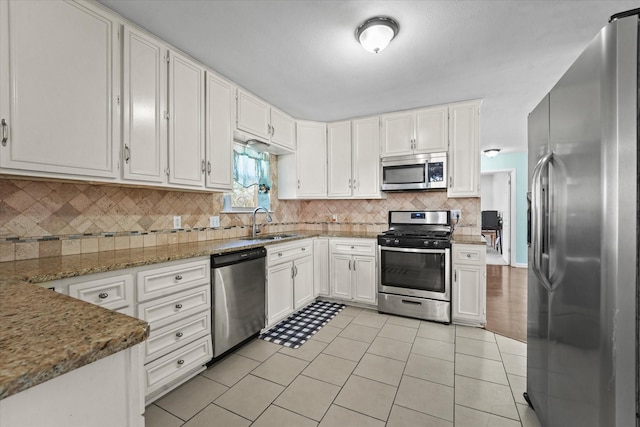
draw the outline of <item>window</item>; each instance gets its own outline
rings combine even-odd
[[[256,151],[249,147],[238,144],[234,144],[233,157],[233,174],[234,184],[232,193],[224,195],[224,202],[223,211],[248,211],[260,206],[270,210],[270,196],[271,184],[270,173],[269,154]]]

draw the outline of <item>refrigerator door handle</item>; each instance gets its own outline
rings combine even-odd
[[[534,273],[540,282],[549,292],[553,292],[552,285],[549,279],[543,272],[541,268],[541,257],[542,255],[541,242],[543,230],[542,229],[542,217],[543,213],[541,208],[542,202],[542,172],[550,163],[553,157],[553,152],[549,152],[539,160],[534,170],[532,177],[532,215],[531,228],[533,252],[533,259],[532,268]]]

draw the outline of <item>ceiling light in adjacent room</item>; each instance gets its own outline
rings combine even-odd
[[[382,51],[399,32],[399,27],[397,22],[391,18],[387,17],[374,17],[364,22],[356,31],[356,39],[360,42],[364,49],[370,52],[375,53]]]
[[[484,151],[484,153],[487,157],[492,158],[497,156],[501,150],[499,149],[488,149]]]

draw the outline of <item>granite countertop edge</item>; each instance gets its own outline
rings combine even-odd
[[[211,255],[317,237],[375,238],[378,233],[356,232],[289,232],[296,236],[279,240],[257,240],[249,237],[196,242],[146,248],[120,250],[79,255],[71,255],[0,263],[0,361],[0,400],[4,399],[39,384],[143,342],[149,336],[149,325],[141,320],[49,290],[37,284],[66,278],[156,264],[165,262]]]

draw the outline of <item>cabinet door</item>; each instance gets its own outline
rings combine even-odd
[[[452,298],[453,303],[452,316],[452,321],[475,325],[484,325],[486,321],[485,312],[485,291],[486,285],[485,270],[483,267],[474,265],[457,265],[454,269],[453,293]]]
[[[329,258],[328,239],[324,238],[318,238],[314,240],[313,252],[314,250],[314,296],[322,295],[327,297],[329,294]]]
[[[293,262],[288,262],[268,268],[267,287],[267,324],[271,325],[294,311],[293,296]]]
[[[207,92],[206,101],[206,146],[207,168],[205,184],[207,188],[231,191],[233,187],[232,168],[233,159],[232,155],[233,143],[232,129],[233,111],[233,88],[231,84],[223,80],[212,73],[207,72],[206,88]]]
[[[409,112],[388,114],[381,116],[382,126],[381,137],[382,153],[382,157],[397,156],[399,155],[412,154],[412,149],[414,134],[413,113]]]
[[[312,301],[314,297],[314,274],[313,257],[311,256],[310,256],[294,261],[294,288],[293,292],[294,298],[294,309],[297,310]]]
[[[376,263],[374,257],[364,257],[354,256],[352,261],[354,288],[354,292],[353,299],[358,301],[372,304],[376,304],[377,298]]]
[[[202,187],[205,167],[204,154],[204,69],[191,60],[175,52],[170,51],[169,78],[169,103],[170,107],[169,116],[169,183],[197,187]]]
[[[353,153],[353,164],[352,168],[353,186],[353,196],[364,198],[380,198],[380,187],[379,176],[380,170],[379,147],[379,119],[375,117],[353,121],[353,137],[352,141]]]
[[[272,107],[270,115],[271,119],[271,142],[275,143],[293,151],[296,149],[295,128],[295,120],[283,112]]]
[[[415,116],[415,128],[416,132],[415,141],[415,153],[422,153],[446,152],[448,148],[448,107],[435,107],[416,111]]]
[[[352,299],[351,278],[351,269],[352,257],[348,255],[332,254],[331,259],[330,278],[331,296],[341,298],[348,299]]]
[[[297,122],[297,133],[298,137],[296,157],[297,167],[298,191],[298,197],[321,198],[325,198],[327,194],[327,178],[326,129],[325,124],[313,122]]]
[[[450,129],[449,164],[449,178],[448,197],[480,197],[480,192],[479,184],[480,178],[479,120],[479,102],[469,102],[452,105],[450,109]]]
[[[263,138],[265,140],[270,140],[270,109],[269,105],[245,91],[238,89],[237,94],[237,128]]]
[[[9,169],[11,174],[18,170],[27,171],[27,175],[46,176],[67,175],[77,179],[100,179],[108,181],[117,178],[120,129],[118,98],[120,91],[119,53],[117,35],[118,22],[115,17],[87,2],[37,1],[1,1],[0,7],[0,119],[5,120],[8,131],[8,140],[0,146],[0,167]]]
[[[352,175],[351,122],[345,121],[346,122],[332,123],[327,126],[328,180],[328,197],[351,197],[353,187]],[[377,152],[375,154],[377,159]]]
[[[125,24],[123,34],[123,162],[123,177],[128,180],[161,183],[166,181],[165,167],[167,153],[166,130],[166,121],[163,114],[166,109],[166,74],[167,70],[165,57],[167,50],[161,42]]]

